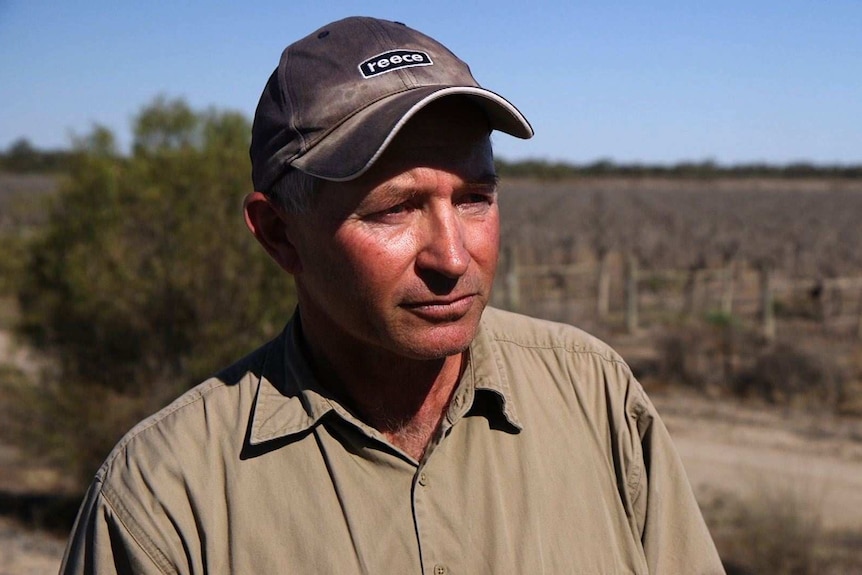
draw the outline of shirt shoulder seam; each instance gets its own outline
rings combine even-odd
[[[100,469],[100,474],[107,474],[107,470],[111,467],[118,456],[125,452],[128,445],[138,437],[173,414],[202,400],[216,390],[226,388],[225,384],[219,380],[211,378],[185,394],[173,402],[143,421],[128,432],[114,448],[105,461]]]
[[[561,350],[571,354],[586,355],[592,355],[609,363],[618,365],[628,370],[629,366],[622,358],[614,356],[613,352],[587,348],[574,343],[568,344],[550,344],[528,343],[504,337],[494,337],[493,341],[517,346],[524,349],[553,350]]]
[[[122,502],[118,494],[106,483],[102,482],[99,492],[101,497],[112,510],[128,534],[159,570],[163,575],[177,575],[177,570],[171,567],[167,557],[146,534]]]

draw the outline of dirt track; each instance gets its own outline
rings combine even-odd
[[[58,570],[65,543],[62,538],[41,532],[26,529],[9,518],[0,516],[0,575],[55,575]]]
[[[703,502],[718,491],[738,497],[782,493],[793,498],[821,520],[826,530],[862,531],[862,420],[837,418],[831,415],[814,415],[762,406],[754,406],[676,393],[653,394],[653,399],[672,435],[698,497]]]

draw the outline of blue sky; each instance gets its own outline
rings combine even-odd
[[[316,1],[298,2],[106,1],[46,2],[38,0],[0,0],[0,149],[23,136],[40,148],[65,147],[73,134],[85,134],[95,122],[110,127],[126,145],[135,113],[158,94],[185,98],[194,106],[236,109],[251,117],[263,86],[285,45],[330,21],[357,13],[399,20],[442,41],[469,64],[480,83],[512,100],[528,117],[536,130],[535,139],[525,142],[501,134],[494,138],[498,155],[508,159],[536,158],[584,163],[605,157],[619,162],[667,163],[711,159],[721,163],[810,161],[820,163],[862,163],[862,2],[856,0],[677,2],[512,2],[508,1],[380,2]]]

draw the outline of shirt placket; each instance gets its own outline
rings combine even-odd
[[[440,540],[441,530],[446,528],[436,510],[446,503],[440,500],[445,499],[447,495],[435,489],[435,474],[444,473],[443,467],[434,465],[434,450],[442,442],[468,409],[467,404],[472,396],[472,385],[461,385],[453,397],[449,409],[441,422],[439,431],[429,445],[425,456],[418,464],[412,485],[412,506],[423,575],[449,575],[453,572],[452,568],[457,558],[447,557]]]

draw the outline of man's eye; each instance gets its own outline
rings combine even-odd
[[[468,205],[491,205],[494,201],[494,194],[481,193],[477,192],[466,194],[461,198],[460,203]]]
[[[405,203],[400,203],[377,211],[370,215],[370,219],[375,220],[384,220],[405,215],[409,212],[410,208],[409,204]]]
[[[399,204],[382,211],[382,213],[387,214],[398,214],[406,212],[407,208],[406,204]]]

